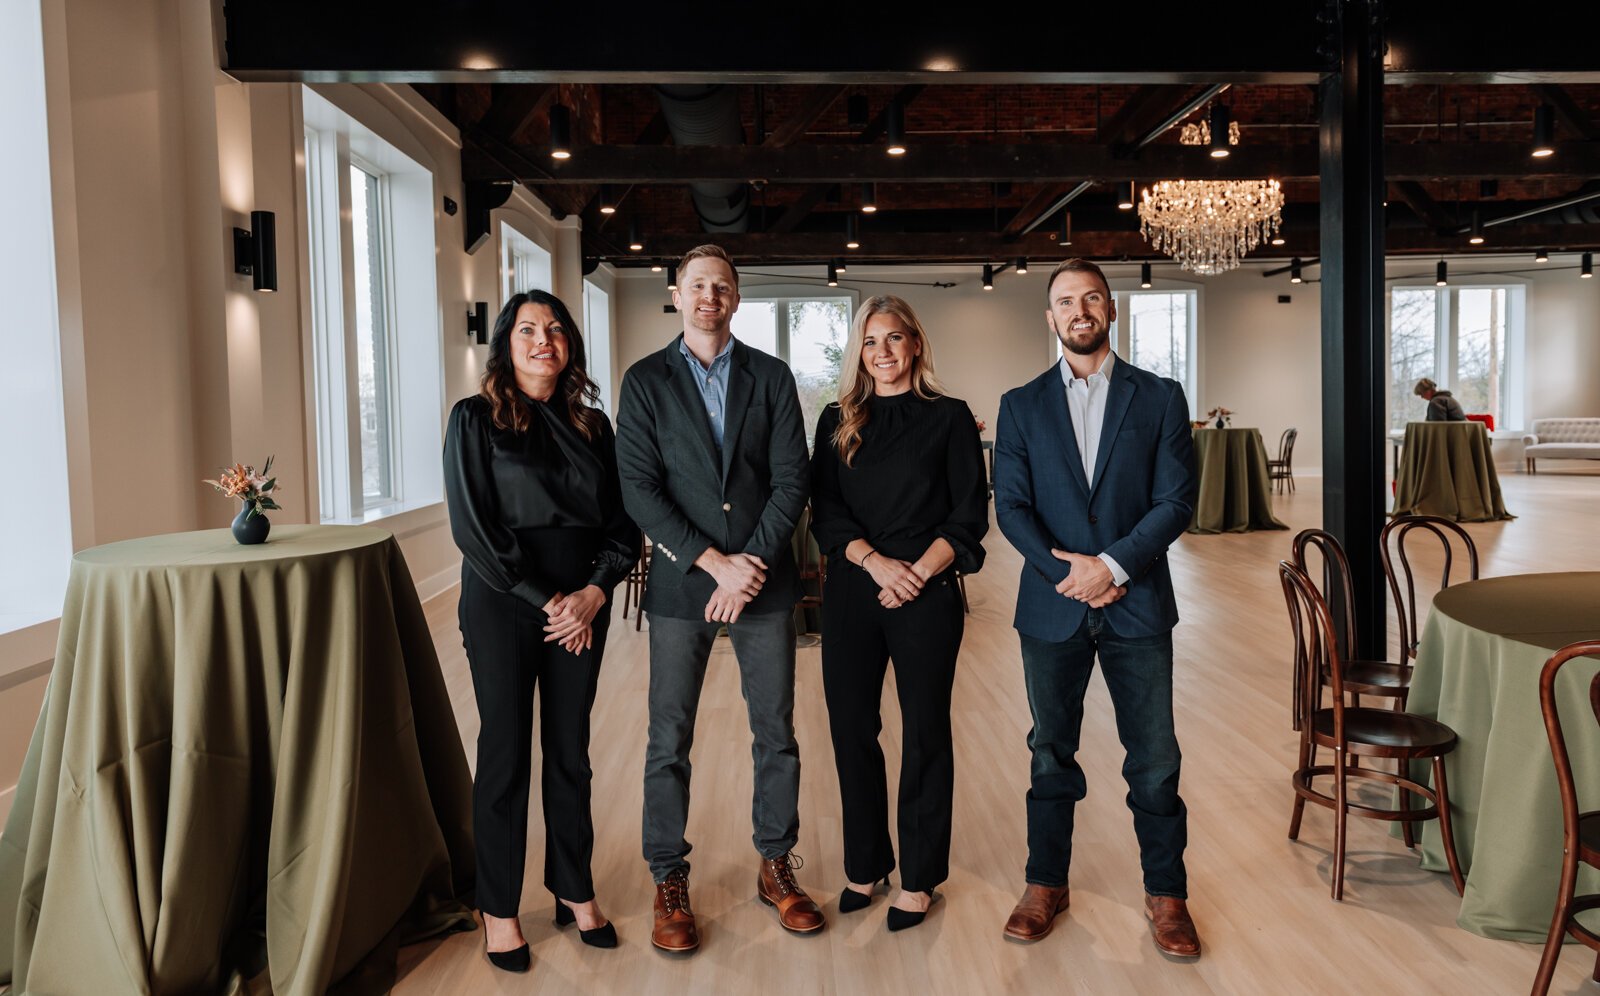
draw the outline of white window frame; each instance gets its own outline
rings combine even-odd
[[[795,300],[821,300],[836,299],[848,301],[847,313],[852,321],[860,302],[860,292],[854,289],[839,287],[826,287],[820,288],[791,285],[762,285],[751,287],[740,292],[740,308],[750,303],[786,304]],[[790,333],[787,308],[775,308],[778,356],[786,365],[790,364]]]
[[[371,497],[365,495],[359,450],[350,471],[356,476],[357,490],[352,493],[352,503],[359,499],[362,512],[394,504],[400,500],[404,476],[402,449],[399,445],[398,366],[395,333],[398,327],[398,316],[394,291],[395,281],[393,206],[389,175],[380,167],[352,151],[347,164],[377,178],[379,225],[379,244],[377,250],[384,288],[380,297],[384,326],[383,375],[385,382],[383,394],[387,432],[388,487],[384,493]],[[357,331],[352,322],[348,341],[353,347]],[[359,406],[355,412],[359,424]],[[351,257],[352,279],[354,262]]]
[[[1163,295],[1184,294],[1188,299],[1187,315],[1185,375],[1182,383],[1191,419],[1196,416],[1199,391],[1199,371],[1198,338],[1200,299],[1200,288],[1191,286],[1156,286],[1150,288],[1124,289],[1111,288],[1118,316],[1108,331],[1109,345],[1120,361],[1129,362],[1125,345],[1131,341],[1132,329],[1131,297],[1142,295]],[[1064,353],[1058,336],[1050,335],[1055,344],[1053,362],[1059,363]]]
[[[1503,416],[1497,416],[1495,435],[1521,435],[1527,423],[1526,341],[1528,281],[1502,275],[1473,276],[1453,274],[1448,286],[1439,287],[1431,280],[1420,277],[1389,281],[1385,294],[1385,342],[1384,363],[1386,400],[1393,392],[1391,352],[1392,346],[1393,290],[1431,290],[1435,293],[1434,366],[1441,389],[1452,390],[1458,377],[1460,318],[1456,295],[1463,289],[1506,290],[1505,362],[1501,377],[1504,389]],[[1392,414],[1385,411],[1385,425]]]
[[[612,357],[614,342],[611,315],[611,293],[591,278],[585,277],[583,283],[582,319],[581,330],[585,340],[589,376],[599,387],[601,409],[611,415],[615,414],[612,380]]]
[[[513,294],[536,288],[553,294],[554,265],[553,253],[538,242],[515,227],[509,221],[501,220],[500,225],[500,238],[501,302],[502,308]],[[518,264],[520,260],[529,260],[528,269],[543,277],[543,282],[531,281],[529,286],[518,286],[517,281]]]

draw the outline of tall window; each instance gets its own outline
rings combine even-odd
[[[305,180],[312,343],[308,354],[315,384],[314,408],[319,506],[321,521],[360,521],[442,500],[442,471],[437,456],[441,443],[442,373],[433,212],[435,200],[432,173],[308,87],[301,91],[305,133]]]
[[[536,289],[552,292],[552,254],[507,223],[501,222],[501,249],[502,301],[507,300],[514,294]]]
[[[581,329],[587,348],[589,375],[599,385],[601,408],[614,415],[613,390],[611,379],[611,323],[609,294],[591,280],[585,279],[584,286],[583,316]]]
[[[1524,420],[1522,378],[1525,290],[1521,285],[1450,286],[1446,287],[1394,287],[1389,294],[1389,349],[1388,422],[1391,431],[1402,431],[1407,422],[1425,419],[1426,403],[1412,393],[1415,383],[1425,376],[1451,392],[1466,412],[1493,414],[1497,430],[1520,429]]]
[[[837,399],[843,355],[855,302],[852,295],[825,295],[808,292],[800,295],[764,294],[753,289],[750,296],[743,296],[733,320],[733,333],[745,344],[772,354],[787,362],[795,375],[808,441],[814,436],[815,423],[823,408]]]
[[[1198,291],[1135,290],[1113,292],[1118,316],[1109,334],[1112,350],[1132,364],[1160,376],[1171,378],[1183,385],[1192,415],[1197,396],[1196,365],[1193,359],[1197,336]],[[1056,358],[1060,359],[1062,349],[1058,337],[1055,344]]]

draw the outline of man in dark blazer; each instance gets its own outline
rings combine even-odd
[[[1019,634],[1033,727],[1029,735],[1032,783],[1027,798],[1028,857],[1025,893],[1005,926],[1005,936],[1026,942],[1043,938],[1067,903],[1074,806],[1086,793],[1084,773],[1076,760],[1085,690],[1098,653],[1126,754],[1123,770],[1143,867],[1146,911],[1157,947],[1171,955],[1197,958],[1201,946],[1186,907],[1186,810],[1178,792],[1180,757],[1172,711],[1172,631],[1178,619],[1166,551],[1190,524],[1197,486],[1189,409],[1181,385],[1116,359],[1107,342],[1116,306],[1103,273],[1090,261],[1069,260],[1057,266],[1047,286],[1047,322],[1063,344],[1062,362],[1002,398],[994,457],[995,516],[1002,531],[1024,558],[1014,624]]]
[[[785,363],[732,338],[730,321],[739,303],[737,272],[720,246],[691,249],[680,262],[673,301],[683,320],[683,333],[664,349],[639,361],[627,371],[620,394],[617,451],[625,508],[654,544],[642,608],[650,617],[649,725],[644,788],[643,851],[657,885],[653,944],[667,951],[693,951],[700,939],[689,900],[686,828],[689,800],[690,754],[697,708],[710,652],[720,626],[726,625],[737,657],[754,743],[754,842],[759,854],[758,897],[777,910],[780,925],[798,934],[822,928],[823,914],[795,882],[788,857],[798,837],[799,754],[793,728],[795,661],[794,607],[802,591],[790,543],[807,498],[808,460],[795,380]]]

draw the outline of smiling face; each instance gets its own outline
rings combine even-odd
[[[921,356],[922,348],[919,338],[899,317],[888,313],[878,313],[869,317],[863,331],[861,358],[862,369],[873,379],[875,393],[879,395],[901,394],[910,389],[917,356]]]
[[[510,353],[518,387],[530,396],[540,400],[548,400],[554,391],[557,380],[568,364],[570,348],[567,332],[551,307],[529,301],[518,308],[509,343]]]
[[[1047,323],[1060,340],[1065,350],[1078,355],[1091,356],[1099,352],[1107,345],[1110,325],[1116,318],[1115,304],[1107,286],[1094,273],[1066,270],[1056,276],[1050,291],[1050,307],[1046,312]]]
[[[737,281],[731,266],[724,260],[709,256],[693,258],[679,274],[679,286],[672,294],[673,304],[683,316],[685,333],[699,332],[719,339],[728,334],[732,317],[739,304]]]

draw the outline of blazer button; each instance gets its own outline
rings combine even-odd
[[[1088,515],[1088,520],[1090,524],[1097,524],[1099,518],[1093,514]]]
[[[733,507],[731,503],[724,503],[722,506],[722,510],[726,512],[731,511],[732,507]]]

